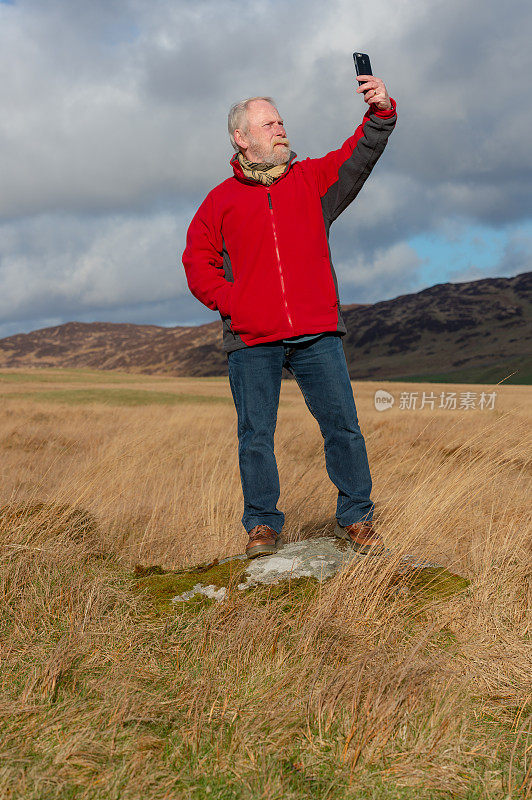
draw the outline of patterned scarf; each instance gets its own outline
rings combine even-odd
[[[239,152],[237,157],[244,173],[246,177],[257,181],[269,187],[274,181],[277,178],[285,172],[289,165],[289,162],[279,165],[270,165],[262,163],[250,162]]]

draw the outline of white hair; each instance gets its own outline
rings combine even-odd
[[[236,129],[246,129],[247,121],[247,111],[250,103],[257,100],[263,100],[268,102],[277,109],[276,102],[270,97],[264,96],[252,97],[232,105],[228,115],[228,128],[230,141],[235,151],[239,152],[239,148],[234,139],[234,133]]]

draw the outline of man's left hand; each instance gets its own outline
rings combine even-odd
[[[380,78],[369,75],[356,75],[358,81],[363,81],[365,82],[356,89],[357,93],[364,92],[364,100],[370,105],[374,105],[380,110],[387,110],[392,107],[390,99],[384,83]]]

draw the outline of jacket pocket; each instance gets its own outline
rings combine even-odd
[[[275,333],[284,331],[287,324],[283,317],[283,305],[281,299],[275,296],[275,292],[271,294],[269,288],[263,285],[257,286],[250,282],[236,284],[232,294],[231,311],[231,327],[233,332],[254,337],[268,336]]]

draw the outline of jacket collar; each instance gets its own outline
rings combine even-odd
[[[252,185],[256,185],[263,186],[259,182],[252,179],[246,178],[244,174],[236,153],[230,158],[230,163],[233,169],[234,175],[240,182],[246,183]],[[288,169],[273,182],[276,183],[284,178],[289,172],[292,167],[292,162],[297,158],[297,154],[293,151],[291,151],[288,163],[289,165]]]

